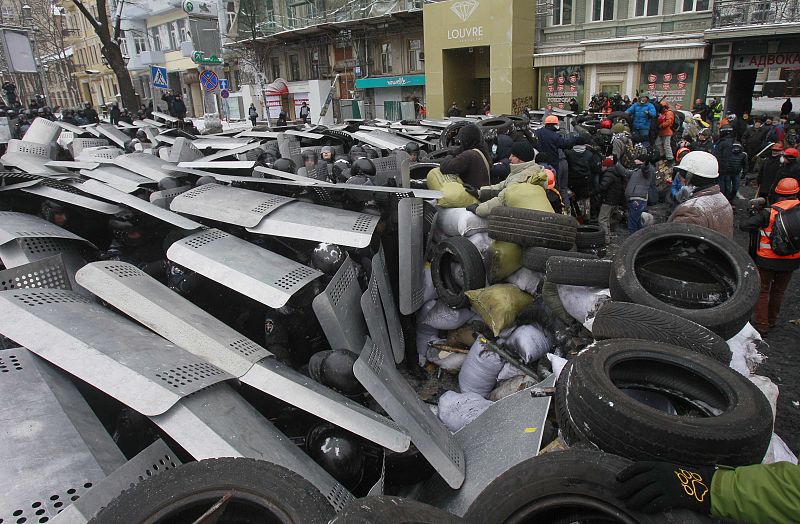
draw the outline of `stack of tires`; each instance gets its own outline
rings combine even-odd
[[[587,444],[600,450],[634,460],[658,460],[688,464],[723,464],[733,466],[760,463],[768,448],[772,432],[772,416],[769,401],[751,381],[729,367],[731,352],[726,342],[742,330],[753,312],[759,289],[758,273],[748,255],[736,243],[709,229],[683,224],[661,224],[644,229],[627,239],[611,261],[535,252],[526,253],[526,257],[540,266],[545,257],[546,282],[558,285],[608,287],[611,300],[601,304],[589,325],[596,342],[567,363],[558,379],[555,397],[557,419],[563,438],[570,445]]]

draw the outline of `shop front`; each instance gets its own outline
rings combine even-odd
[[[536,85],[531,57],[534,47],[536,4],[535,0],[453,0],[425,5],[423,14],[425,50],[425,86],[428,116],[441,118],[454,101],[464,111],[473,100],[479,104],[486,98],[493,114],[512,113],[518,114],[524,107],[534,105]]]
[[[364,91],[364,99],[368,107],[372,109],[372,115],[376,118],[381,118],[392,120],[414,119],[418,117],[413,99],[415,98],[421,101],[425,99],[425,75],[405,75],[401,76],[372,77],[357,79],[355,83],[355,88]]]

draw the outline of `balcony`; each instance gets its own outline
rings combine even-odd
[[[712,29],[730,29],[783,24],[790,23],[800,23],[800,0],[786,0],[760,1],[756,0],[744,1],[721,0],[714,3],[713,10]]]

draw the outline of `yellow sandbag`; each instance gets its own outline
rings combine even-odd
[[[553,213],[554,211],[547,197],[546,192],[541,186],[525,183],[520,184],[515,184],[507,188],[504,192],[504,204],[509,207],[529,209]]]
[[[443,174],[438,167],[430,170],[426,177],[427,189],[440,191],[443,185],[449,182],[456,182],[463,185],[463,182],[458,175],[452,174]]]
[[[521,268],[521,257],[522,249],[520,245],[514,243],[496,240],[492,240],[489,249],[490,270],[489,279],[490,283],[501,282]]]
[[[496,337],[507,327],[511,326],[520,312],[533,302],[533,297],[522,291],[513,284],[497,284],[483,289],[469,290],[465,292],[471,303],[472,308],[477,312]]]
[[[464,208],[473,204],[478,204],[479,200],[467,193],[462,183],[458,182],[446,182],[438,189],[443,193],[443,197],[439,199],[437,203],[439,207],[446,208]]]

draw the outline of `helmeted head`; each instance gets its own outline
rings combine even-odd
[[[61,227],[65,226],[68,220],[68,215],[66,207],[59,202],[47,199],[41,203],[41,213],[43,218],[49,222]]]
[[[114,239],[120,244],[125,246],[134,247],[139,246],[145,243],[147,239],[147,233],[143,227],[141,216],[128,209],[125,209],[116,213],[109,221],[109,226],[112,232]]]
[[[409,155],[412,162],[416,162],[419,157],[420,147],[418,143],[414,142],[408,142],[403,148],[405,152]]]
[[[297,168],[295,164],[291,159],[287,158],[281,158],[276,160],[273,164],[272,168],[276,170],[292,174],[296,173]]]
[[[545,117],[544,124],[553,126],[557,128],[559,125],[559,121],[557,116],[553,115],[549,115]]]
[[[336,153],[335,147],[328,145],[322,147],[320,151],[320,155],[323,161],[330,163],[334,162]]]
[[[728,136],[733,132],[733,128],[729,125],[725,125],[725,126],[720,127],[719,132],[720,136],[723,137]]]
[[[683,157],[691,151],[688,147],[682,147],[677,150],[675,155],[675,159],[678,163],[679,162],[681,161]]]
[[[693,178],[698,177],[704,179],[717,179],[719,175],[719,168],[717,159],[710,153],[702,151],[693,151],[686,154],[675,168],[685,173],[687,182]]]
[[[710,129],[706,128],[702,129],[698,135],[698,140],[702,142],[706,141],[707,140],[711,137],[711,133]]]
[[[324,243],[319,243],[313,249],[311,255],[311,262],[312,266],[330,276],[335,274],[344,262],[346,258],[346,254],[342,247],[336,244]]]
[[[743,147],[741,143],[737,142],[734,142],[731,147],[731,151],[736,154],[740,153],[743,151]]]
[[[316,150],[307,150],[302,152],[301,156],[305,167],[308,169],[314,168],[318,161],[318,156]]]
[[[788,162],[796,161],[800,155],[799,154],[798,149],[794,148],[788,148],[783,151],[784,156]]]
[[[778,142],[772,145],[770,149],[771,151],[771,156],[774,157],[782,157],[784,149],[784,147],[782,143]]]
[[[366,153],[363,147],[359,145],[354,145],[350,150],[349,154],[350,158],[350,162],[353,163],[360,158],[366,158]]]
[[[556,178],[555,174],[553,170],[548,168],[544,168],[547,175],[547,190],[551,190],[555,189],[556,185]]]
[[[357,176],[359,175],[369,177],[374,177],[376,173],[376,169],[375,166],[371,160],[367,158],[361,158],[353,162],[350,172],[351,176]]]
[[[784,196],[797,196],[798,192],[800,192],[800,185],[795,178],[788,177],[780,180],[776,186],[775,191],[776,194]]]
[[[306,450],[311,457],[316,462],[335,479],[341,483],[347,488],[353,490],[361,481],[365,473],[366,461],[360,440],[346,431],[331,424],[320,424],[309,431],[305,442]]]
[[[606,119],[601,120],[600,124],[600,128],[603,129],[610,129],[612,128],[612,124],[611,120],[606,118]]]

